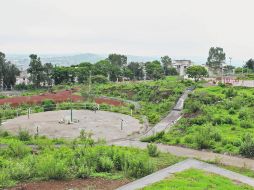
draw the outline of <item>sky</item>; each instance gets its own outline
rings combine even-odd
[[[1,9],[0,14],[0,51],[7,53],[15,53],[19,54],[26,53],[63,54],[73,54],[89,52],[103,54],[112,52],[133,55],[151,56],[162,55],[168,55],[172,57],[207,57],[210,46],[223,47],[227,57],[232,57],[232,60],[244,61],[254,56],[254,29],[253,14],[254,0],[0,0]]]

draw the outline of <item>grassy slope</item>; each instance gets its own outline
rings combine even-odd
[[[155,81],[143,81],[132,83],[134,82],[118,83],[112,83],[100,85],[95,85],[92,90],[95,94],[122,98],[140,102],[142,106],[141,110],[141,114],[146,115],[150,123],[154,124],[160,121],[161,118],[165,117],[168,112],[174,105],[177,100],[181,94],[187,86],[191,85],[191,81],[182,81],[176,77],[167,77],[166,79]]]
[[[171,178],[162,181],[151,185],[143,189],[146,190],[198,190],[253,190],[254,188],[244,185],[235,183],[228,179],[221,176],[209,173],[194,169],[190,169],[176,174]]]
[[[234,88],[234,92],[238,94],[231,98],[226,97],[226,93],[231,88],[227,87],[221,87],[217,86],[213,87],[198,88],[190,98],[186,101],[184,113],[185,113],[185,117],[179,121],[179,122],[172,130],[161,137],[152,139],[153,140],[169,144],[177,144],[195,148],[210,149],[216,152],[229,152],[235,154],[239,154],[239,149],[242,143],[242,139],[247,133],[252,134],[254,133],[254,111],[253,107],[254,103],[254,89],[250,88]],[[250,128],[245,128],[241,125],[245,123],[248,124]]]

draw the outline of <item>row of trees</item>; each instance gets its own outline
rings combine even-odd
[[[16,77],[19,76],[20,72],[20,71],[15,65],[10,62],[6,60],[5,55],[4,53],[0,52],[0,89],[9,89],[13,86],[15,85],[16,81]]]
[[[177,72],[175,68],[173,68],[171,59],[167,56],[162,57],[161,61],[155,61],[143,63],[141,62],[133,62],[127,63],[127,58],[125,55],[115,54],[110,54],[107,59],[98,62],[94,64],[88,62],[84,62],[77,65],[73,65],[69,67],[61,66],[54,66],[50,63],[42,64],[40,58],[36,55],[32,54],[30,57],[30,62],[28,72],[30,75],[30,79],[35,86],[37,87],[44,84],[51,85],[53,80],[55,84],[70,83],[78,82],[81,83],[87,83],[90,79],[94,82],[119,81],[117,80],[138,80],[149,79],[154,80],[162,78],[168,75],[177,75]]]

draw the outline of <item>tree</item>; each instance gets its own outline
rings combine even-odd
[[[69,81],[69,71],[68,67],[64,67],[56,66],[53,68],[53,72],[52,77],[55,83],[55,85],[61,84],[64,83],[68,83]]]
[[[164,72],[164,73],[166,76],[169,75],[169,68],[173,67],[172,66],[172,61],[170,57],[168,56],[164,56],[162,57],[161,58],[162,65]]]
[[[168,75],[175,76],[173,75],[178,75],[178,73],[175,67],[172,67],[168,68]]]
[[[40,87],[40,85],[43,81],[44,83],[45,77],[44,72],[44,68],[39,57],[36,56],[38,55],[32,54],[28,57],[30,57],[30,61],[29,68],[27,70],[30,75],[30,79],[36,87]]]
[[[146,68],[146,70],[147,78],[152,80],[156,80],[164,77],[164,75],[163,70],[159,61],[155,61],[151,62],[147,62],[145,66]]]
[[[110,74],[112,69],[111,63],[107,60],[102,60],[98,62],[93,65],[93,75],[102,75],[108,78],[108,79],[110,78]]]
[[[208,75],[207,69],[206,71],[205,67],[201,66],[190,66],[192,67],[188,67],[187,70],[188,77],[193,78],[194,78],[195,82],[200,81],[198,80],[202,77],[204,77]]]
[[[75,74],[77,77],[79,83],[83,83],[87,82],[93,69],[93,65],[91,63],[87,62],[83,62],[83,63],[78,64],[80,65],[75,66]],[[72,69],[74,67],[73,65]]]
[[[206,65],[211,68],[215,70],[217,70],[221,67],[223,62],[225,62],[226,55],[225,54],[223,50],[223,48],[218,47],[214,48],[216,47],[211,47],[209,51],[209,55],[207,59]]]
[[[16,77],[20,75],[20,70],[13,64],[5,59],[5,54],[1,52],[0,53],[0,88],[6,88],[8,89],[15,85],[16,81]]]
[[[53,65],[50,63],[46,63],[44,66],[44,70],[45,82],[46,82],[48,86],[52,86],[52,81],[53,69]]]
[[[142,80],[144,76],[143,67],[143,63],[136,62],[132,62],[130,63],[129,63],[127,67],[130,69],[133,74],[133,78],[131,79],[138,80]]]
[[[250,59],[245,63],[244,68],[250,69],[250,70],[254,71],[254,59]]]
[[[110,54],[108,57],[108,59],[112,65],[119,66],[117,67],[122,67],[127,65],[127,56],[118,54]]]

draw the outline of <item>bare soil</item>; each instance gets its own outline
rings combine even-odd
[[[69,189],[76,190],[112,190],[124,185],[130,182],[130,181],[126,179],[116,180],[111,180],[100,178],[89,178],[87,179],[80,179],[61,181],[47,181],[35,182],[23,183],[16,186],[17,187],[10,188],[7,190],[71,190]]]

